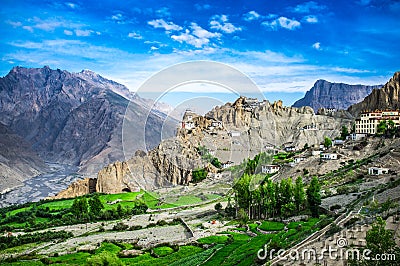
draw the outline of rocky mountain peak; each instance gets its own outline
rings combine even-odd
[[[341,83],[334,83],[321,79],[316,81],[312,88],[308,91],[304,97],[293,104],[293,107],[309,106],[313,108],[316,113],[319,108],[333,108],[339,110],[341,109],[346,110],[350,106],[361,101],[372,92],[373,89],[379,88],[383,85],[374,85],[370,86],[366,85],[352,85]]]
[[[382,109],[380,110],[389,109],[400,109],[400,72],[396,72],[393,76],[383,87],[379,89],[375,89],[361,102],[351,106],[348,110],[351,113],[356,116],[361,112],[365,110],[371,110]]]

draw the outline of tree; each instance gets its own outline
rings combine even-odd
[[[304,187],[303,181],[301,176],[298,176],[295,182],[294,193],[294,198],[295,204],[297,211],[301,211],[300,210],[303,206],[305,202],[306,196],[305,192]]]
[[[344,125],[342,127],[340,139],[345,140],[348,135],[349,135],[349,131],[347,127]]]
[[[387,125],[387,131],[391,137],[395,135],[397,130],[396,124],[391,120],[388,120]]]
[[[219,203],[215,204],[214,208],[218,213],[222,208],[222,204],[218,202]]]
[[[218,158],[214,157],[213,157],[211,161],[211,164],[217,168],[221,168],[222,167],[221,163]]]
[[[319,206],[321,203],[321,199],[320,190],[321,188],[318,179],[314,176],[311,181],[310,185],[307,189],[306,193],[309,206],[311,212],[313,217],[319,217]]]
[[[117,206],[117,210],[116,210],[118,217],[123,217],[125,215],[125,211],[122,206],[123,205],[119,204]]]
[[[196,183],[201,181],[205,179],[207,176],[207,171],[203,168],[199,169],[197,169],[193,170],[192,175],[192,182]]]
[[[86,198],[82,197],[84,198],[76,198],[73,203],[70,210],[72,212],[76,219],[80,220],[88,214],[88,204]]]
[[[332,146],[332,141],[329,137],[325,137],[324,140],[324,145],[327,149],[328,148]]]
[[[292,202],[285,204],[282,206],[282,214],[286,217],[290,216],[296,208],[295,204]]]
[[[98,217],[99,216],[102,209],[104,209],[104,206],[100,199],[98,194],[96,194],[91,198],[90,198],[88,202],[91,215],[93,215],[96,217]]]
[[[249,219],[248,215],[246,211],[244,209],[240,208],[238,212],[238,217],[242,224],[247,224],[247,223]]]
[[[366,236],[367,248],[372,252],[368,256],[371,258],[377,258],[376,255],[389,254],[394,254],[397,262],[400,255],[400,250],[396,243],[394,239],[394,233],[390,230],[385,229],[386,223],[381,217],[377,217],[376,223],[372,224],[372,229],[368,230]],[[371,260],[367,260],[362,262],[359,264],[366,265],[397,265],[395,261],[391,260],[384,261],[384,260],[379,261]]]
[[[388,128],[388,126],[386,120],[381,120],[378,125],[377,128],[377,133],[378,135],[382,135],[386,134],[386,132]]]

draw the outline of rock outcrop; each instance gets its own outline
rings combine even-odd
[[[26,141],[16,134],[10,129],[1,123],[0,124],[0,194],[5,190],[21,185],[24,180],[42,173],[48,169],[43,160],[39,157],[37,153],[32,150],[30,145]]]
[[[359,114],[363,111],[383,110],[387,109],[392,110],[400,109],[400,72],[396,72],[392,78],[380,89],[374,89],[370,95],[369,95],[361,102],[351,106],[348,110],[351,113],[355,116]]]
[[[362,85],[350,85],[342,83],[333,83],[323,80],[318,80],[310,90],[306,92],[306,95],[301,99],[297,101],[293,104],[293,107],[309,106],[313,108],[316,113],[319,108],[334,108],[337,110],[341,109],[345,110],[352,105],[357,103],[361,101],[372,92],[372,90],[382,87],[382,85],[374,85],[370,86]]]
[[[91,178],[86,178],[82,180],[79,180],[73,183],[66,189],[62,191],[55,196],[50,198],[55,199],[72,198],[85,195],[91,193],[95,192],[96,182],[98,180]]]

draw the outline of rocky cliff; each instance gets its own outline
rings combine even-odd
[[[303,107],[299,108],[283,106],[281,100],[272,104],[267,101],[250,104],[246,103],[246,98],[241,97],[234,103],[215,108],[205,115],[208,117],[218,121],[222,121],[224,129],[227,133],[221,131],[211,137],[204,138],[203,143],[207,142],[215,146],[209,148],[217,150],[217,154],[220,154],[222,160],[230,160],[238,163],[249,155],[251,156],[265,150],[265,147],[273,145],[281,148],[288,145],[302,148],[306,143],[310,146],[314,144],[318,144],[327,136],[333,138],[339,135],[342,125],[349,125],[352,120],[345,118],[328,116],[315,114],[312,108],[308,107]],[[236,131],[236,135],[231,133]]]
[[[124,160],[122,141],[123,122],[126,117],[127,108],[129,103],[129,118],[126,123],[131,123],[138,128],[146,128],[146,131],[142,130],[144,137],[139,134],[133,134],[130,145],[132,151],[139,149],[154,148],[159,142],[162,129],[164,136],[173,136],[176,125],[170,121],[165,122],[165,118],[158,112],[150,111],[144,100],[130,92],[125,86],[104,78],[93,72],[86,70],[79,73],[72,73],[58,69],[54,71],[48,67],[35,69],[16,67],[10,71],[8,75],[0,79],[0,121],[6,125],[23,138],[47,161],[78,165],[83,173],[95,173],[105,165],[118,160]]]
[[[23,139],[7,127],[0,122],[0,194],[6,190],[22,184],[22,182],[28,178],[38,175],[47,170],[47,167],[42,159],[32,150],[30,145]]]
[[[374,110],[378,109],[382,110],[389,109],[400,109],[400,72],[396,72],[392,78],[380,89],[374,89],[371,94],[366,97],[363,101],[357,104],[351,106],[348,110],[351,113],[356,116],[361,112],[367,110]]]
[[[316,113],[319,108],[334,108],[338,110],[341,109],[346,110],[348,107],[361,101],[372,92],[373,89],[379,88],[383,85],[375,85],[371,86],[361,85],[350,85],[342,83],[333,83],[323,80],[318,80],[310,90],[306,92],[306,95],[301,99],[297,101],[293,104],[293,107],[309,106],[313,108]]]

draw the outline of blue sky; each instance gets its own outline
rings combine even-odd
[[[83,69],[90,69],[106,77],[122,83],[134,91],[151,75],[171,65],[191,60],[213,60],[231,65],[252,78],[262,90],[272,97],[286,97],[289,104],[310,88],[317,79],[356,84],[384,84],[400,67],[400,20],[398,16],[400,9],[400,2],[384,0],[332,1],[191,1],[185,0],[163,1],[53,1],[3,0],[0,12],[1,54],[0,75],[4,77],[13,66],[38,67],[47,66],[77,72]]]

